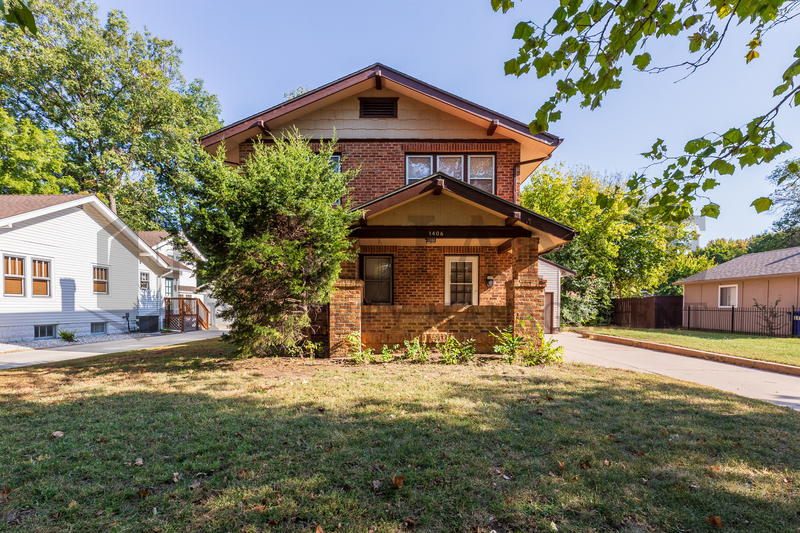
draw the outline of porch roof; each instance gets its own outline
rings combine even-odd
[[[543,253],[573,240],[577,234],[574,229],[442,173],[438,172],[353,208],[364,212],[352,234],[366,244],[387,244],[410,245],[427,237],[432,230],[437,240],[442,239],[446,245],[498,246],[515,237],[540,237],[539,253]],[[436,214],[445,201],[457,201],[489,215],[489,222],[448,224],[446,218],[441,216],[436,220]],[[382,223],[374,224],[388,212],[419,201],[428,196],[442,198],[433,205],[425,206],[433,214],[428,221],[425,216],[405,217],[409,220],[391,224]]]

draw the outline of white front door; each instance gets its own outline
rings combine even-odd
[[[478,297],[479,269],[478,256],[445,256],[445,305],[478,305]]]

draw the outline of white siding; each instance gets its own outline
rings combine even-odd
[[[91,205],[67,209],[15,224],[10,228],[0,228],[0,253],[25,257],[25,295],[20,297],[0,295],[0,339],[33,339],[33,326],[54,324],[59,329],[79,329],[79,335],[89,334],[90,322],[107,322],[109,334],[127,330],[127,324],[123,317],[126,312],[130,313],[131,326],[135,325],[135,316],[161,314],[162,305],[161,278],[156,270],[161,271],[161,267],[145,258],[140,258],[138,251],[125,237],[118,238],[119,232],[107,223]],[[32,297],[31,258],[51,260],[51,288],[49,297]],[[109,287],[108,294],[93,294],[93,266],[108,267]],[[139,285],[139,272],[150,273],[151,291],[141,291]]]
[[[545,293],[553,293],[553,326],[555,332],[560,328],[560,319],[561,287],[560,282],[561,276],[561,272],[557,267],[539,260],[538,265],[539,278],[547,280],[547,284],[545,288]]]

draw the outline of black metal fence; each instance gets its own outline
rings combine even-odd
[[[776,337],[788,337],[800,335],[800,309],[771,307],[761,308],[756,307],[738,308],[709,308],[698,306],[688,306],[683,309],[683,325],[686,329],[710,331],[743,333]]]

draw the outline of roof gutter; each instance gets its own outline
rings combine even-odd
[[[552,155],[548,154],[547,156],[519,162],[514,165],[513,184],[513,203],[518,205],[517,190],[517,182],[521,166],[525,164],[529,164],[533,163],[542,162],[550,159]]]

